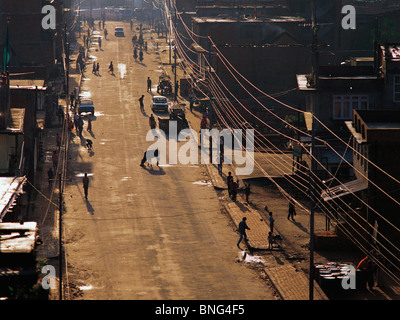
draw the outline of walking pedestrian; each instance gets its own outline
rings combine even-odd
[[[151,129],[155,129],[156,125],[156,122],[154,117],[152,113],[151,116],[149,118],[149,124]]]
[[[107,29],[104,29],[104,34],[106,40],[107,38],[107,33],[108,35]]]
[[[271,212],[269,212],[269,218],[270,230],[273,235],[274,231],[274,221],[275,221],[273,217],[272,216],[273,213]]]
[[[57,151],[53,151],[52,159],[53,167],[53,171],[56,172],[57,172],[58,160],[58,156],[56,152]]]
[[[145,151],[142,159],[140,165],[141,166],[143,167],[145,162],[148,161],[148,163],[151,164],[148,160],[147,157],[147,151]],[[156,158],[157,162],[157,166],[159,166],[159,153],[158,149],[155,149],[154,152],[154,157]]]
[[[227,178],[227,182],[228,194],[230,198],[232,193],[231,191],[231,187],[233,180],[233,176],[232,178],[231,172],[229,172]]]
[[[235,203],[236,202],[238,189],[238,182],[232,181],[231,194],[232,192],[232,199]]]
[[[102,41],[100,36],[98,39],[99,49],[101,49],[101,43]]]
[[[194,101],[194,94],[192,90],[189,95],[189,97],[190,111],[192,112]]]
[[[90,132],[92,131],[92,125],[91,116],[89,116],[88,119],[87,131]]]
[[[78,122],[77,132],[80,138],[82,136],[83,126],[84,123],[82,118],[80,116]]]
[[[96,62],[93,62],[93,64],[92,73],[96,74]]]
[[[245,188],[245,192],[246,200],[247,204],[249,201],[250,190],[250,186],[248,183]]]
[[[287,219],[290,220],[295,221],[294,216],[295,215],[296,215],[295,207],[292,199],[290,199],[289,204],[288,215]]]
[[[144,111],[144,102],[143,104],[144,95],[143,95],[139,98],[138,102],[139,101],[140,105],[140,109],[143,113]]]
[[[147,92],[150,92],[151,94],[151,88],[152,82],[150,78],[148,76],[147,81]]]
[[[360,270],[366,281],[365,282],[365,286],[369,286],[367,287],[372,291],[375,283],[375,274],[377,270],[376,264],[374,262],[371,258],[371,257],[367,255],[366,257],[361,260],[358,264],[356,269]],[[366,287],[362,288],[359,289],[366,289]]]
[[[71,120],[69,120],[68,127],[69,132],[72,132],[74,128],[74,122]]]
[[[75,113],[74,116],[73,120],[74,118],[74,124],[75,128],[77,128],[79,120],[80,117],[78,113]]]
[[[87,175],[87,173],[85,173],[83,179],[82,178],[84,193],[86,201],[88,198],[88,193],[89,183],[89,179]]]
[[[56,143],[57,147],[60,147],[61,145],[61,137],[57,132],[56,139]]]
[[[70,105],[73,106],[74,105],[75,95],[73,91],[71,91],[70,96]]]
[[[244,216],[242,220],[239,224],[238,227],[238,231],[240,234],[239,239],[237,243],[237,247],[240,249],[241,249],[239,245],[242,239],[244,238],[246,242],[248,239],[246,234],[246,230],[250,230],[246,223],[247,218],[245,217]]]
[[[224,159],[224,157],[223,153],[220,153],[219,161],[218,166],[218,171],[220,175],[222,175],[222,171]]]
[[[98,61],[96,68],[96,72],[99,76],[99,70],[100,66]]]
[[[141,48],[139,54],[139,59],[142,64],[143,58],[143,53]]]
[[[51,167],[50,167],[47,173],[48,175],[48,184],[50,187],[53,177],[54,177],[54,173]]]
[[[108,70],[109,68],[109,73],[110,71],[113,76],[114,74],[113,69],[114,71],[113,66],[113,62],[111,61]]]

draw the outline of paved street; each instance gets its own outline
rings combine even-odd
[[[70,142],[68,171],[71,181],[67,183],[64,194],[66,209],[64,216],[65,231],[64,240],[68,267],[67,272],[69,284],[80,287],[83,299],[274,299],[273,292],[258,276],[254,271],[237,262],[238,252],[236,246],[237,236],[228,217],[222,213],[214,188],[202,183],[205,179],[206,168],[200,165],[169,165],[141,168],[139,164],[144,152],[152,142],[146,141],[145,137],[149,127],[150,103],[151,95],[146,92],[146,80],[149,75],[155,84],[162,71],[158,56],[152,50],[154,42],[146,32],[145,39],[149,44],[149,54],[145,52],[143,64],[134,61],[129,24],[124,24],[125,38],[117,38],[112,34],[117,23],[107,21],[108,39],[102,41],[102,50],[91,49],[90,54],[100,65],[100,75],[91,74],[92,67],[89,62],[81,88],[91,92],[96,108],[95,118],[92,122],[93,133],[87,132],[85,123],[82,139],[73,134]],[[88,201],[85,201],[82,185],[83,172],[88,172],[90,180]],[[141,94],[145,95],[145,113],[140,112],[138,100]],[[86,137],[94,141],[93,152],[89,152],[84,146]],[[106,71],[111,60],[114,65],[114,76]],[[167,49],[165,39],[160,44],[160,50]]]

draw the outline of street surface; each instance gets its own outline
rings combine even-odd
[[[153,142],[145,140],[149,124],[151,94],[146,92],[148,75],[153,80],[153,94],[162,69],[159,58],[154,52],[155,40],[160,41],[159,50],[168,50],[164,39],[150,39],[150,33],[145,32],[144,37],[149,45],[149,53],[144,53],[143,64],[134,61],[129,23],[105,22],[109,33],[106,41],[103,37],[101,49],[93,45],[89,54],[95,59],[88,62],[82,89],[91,92],[96,112],[92,124],[92,133],[88,132],[86,118],[82,138],[74,134],[70,140],[68,169],[70,182],[66,184],[64,195],[66,210],[64,217],[64,244],[68,268],[66,282],[80,289],[80,299],[90,300],[105,299],[119,300],[130,299],[259,299],[274,300],[273,289],[260,279],[255,271],[237,262],[239,251],[236,246],[238,236],[231,224],[228,216],[222,213],[216,193],[212,186],[202,183],[206,178],[206,168],[201,165],[168,165],[141,168],[139,165],[145,151]],[[81,178],[86,171],[90,179],[88,201],[85,201]],[[126,37],[116,38],[113,32],[116,25],[123,25]],[[141,94],[145,95],[145,113],[140,112],[138,100]],[[85,138],[90,138],[94,144],[93,152],[89,152],[85,147]],[[99,75],[92,74],[92,65],[94,60],[100,64]],[[114,76],[107,71],[111,60],[114,66]]]

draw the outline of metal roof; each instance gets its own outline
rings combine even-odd
[[[339,185],[328,189],[322,192],[321,196],[324,201],[329,201],[347,195],[352,194],[356,192],[361,191],[368,188],[368,186],[367,182],[363,179],[358,179],[345,183]]]
[[[22,188],[26,182],[26,177],[25,176],[21,177],[0,177],[0,222],[4,217],[7,212],[12,208],[15,203],[16,198],[23,192]]]

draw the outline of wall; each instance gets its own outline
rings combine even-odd
[[[41,12],[43,4],[40,0],[4,0],[0,2],[0,41],[1,51],[2,53],[7,23],[7,17],[10,17],[9,28],[10,43],[12,50],[10,65],[44,65],[49,68],[54,67],[55,53],[55,43],[53,38],[53,31],[49,30],[43,30],[41,25],[42,19],[44,16]],[[61,25],[57,20],[57,26]]]

